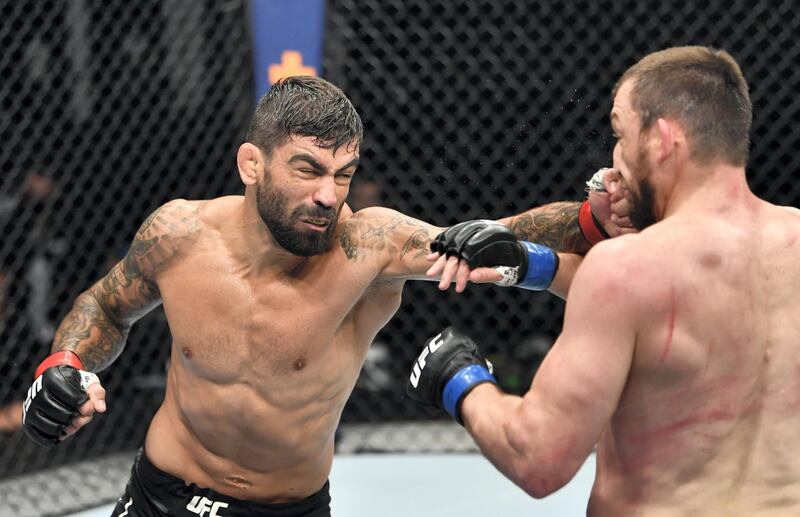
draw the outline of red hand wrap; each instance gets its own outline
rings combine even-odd
[[[608,236],[604,229],[598,224],[592,214],[591,207],[588,201],[584,201],[581,206],[579,212],[579,227],[585,239],[592,245],[594,245],[601,241],[606,239]]]
[[[74,352],[67,350],[56,352],[47,357],[36,369],[34,379],[38,378],[45,370],[52,367],[62,365],[69,365],[81,370],[83,369],[83,365],[78,356]]]

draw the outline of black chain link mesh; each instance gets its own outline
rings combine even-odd
[[[326,35],[326,76],[344,88],[363,115],[366,137],[360,174],[383,184],[388,204],[441,226],[472,218],[499,218],[545,202],[581,198],[583,183],[598,167],[609,164],[612,144],[609,120],[612,87],[622,72],[645,54],[665,47],[692,44],[714,45],[729,50],[739,62],[750,84],[755,115],[749,171],[752,190],[774,203],[798,206],[800,193],[792,178],[799,167],[800,132],[793,130],[800,114],[798,97],[800,49],[795,40],[800,28],[800,8],[794,2],[627,2],[607,1],[521,2],[514,0],[374,2],[340,0],[331,4]],[[344,415],[345,421],[403,419],[423,414],[401,395],[405,371],[418,351],[422,337],[435,334],[447,322],[466,328],[486,349],[506,390],[525,391],[542,356],[560,329],[563,303],[546,294],[473,285],[463,296],[441,294],[431,285],[408,283],[402,308],[379,336],[391,353],[392,384],[388,390],[356,390]],[[361,380],[369,379],[369,360]]]
[[[124,1],[120,0],[36,1],[5,1],[0,6],[0,143],[0,270],[6,295],[5,310],[0,320],[0,403],[9,404],[24,397],[35,367],[48,353],[54,327],[70,308],[75,297],[122,257],[136,229],[149,212],[172,197],[211,197],[239,191],[234,158],[253,105],[251,56],[245,2]],[[0,435],[0,477],[64,462],[135,447],[142,442],[148,420],[160,402],[170,339],[160,308],[135,326],[126,349],[115,366],[101,376],[109,395],[109,412],[68,442],[49,450],[37,448],[20,433]]]
[[[733,1],[699,5],[688,2],[522,2],[515,0],[409,0],[402,2],[329,1],[323,74],[346,91],[363,116],[366,132],[358,188],[372,181],[382,189],[384,204],[442,226],[470,218],[496,218],[551,201],[582,198],[582,182],[610,160],[609,93],[618,75],[645,53],[669,46],[694,43],[725,47],[738,59],[751,86],[755,116],[749,173],[754,192],[778,204],[798,205],[800,194],[792,178],[798,166],[800,107],[798,103],[800,10],[793,1]],[[0,1],[0,277],[3,305],[0,321],[0,405],[23,399],[34,367],[48,352],[52,329],[68,310],[75,297],[122,255],[138,224],[150,210],[172,197],[205,198],[241,191],[233,160],[252,110],[252,72],[246,1],[213,2],[93,0],[47,1]],[[380,335],[344,415],[345,423],[431,419],[402,396],[407,369],[424,339],[449,323],[463,327],[483,343],[506,389],[524,392],[537,365],[559,329],[563,304],[548,294],[475,286],[462,296],[438,292],[432,283],[409,283],[401,310]],[[20,432],[0,434],[0,477],[138,446],[161,398],[170,335],[160,309],[137,324],[119,361],[101,376],[109,392],[109,411],[68,442],[50,451],[34,447]]]

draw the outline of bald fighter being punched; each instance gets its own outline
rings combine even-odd
[[[597,444],[597,473],[587,512],[593,516],[800,516],[800,289],[800,210],[768,204],[750,192],[745,175],[751,119],[749,89],[737,64],[728,53],[704,47],[682,47],[649,54],[622,76],[616,88],[611,120],[617,140],[613,159],[629,189],[633,221],[643,232],[604,242],[589,251],[570,288],[563,330],[524,397],[505,395],[495,387],[475,342],[451,327],[427,343],[424,367],[412,373],[408,393],[426,406],[443,406],[465,424],[485,455],[505,474],[535,498],[552,493],[569,481]],[[478,241],[461,245],[474,256],[480,254]],[[483,271],[472,280],[490,279],[497,274]]]
[[[276,84],[259,103],[246,142],[238,149],[237,164],[246,194],[204,201],[173,200],[155,211],[140,228],[125,259],[80,296],[60,326],[52,348],[55,353],[40,366],[25,405],[25,427],[31,438],[49,445],[85,426],[95,412],[106,411],[103,390],[90,373],[105,369],[121,352],[132,323],[162,302],[174,338],[165,400],[150,425],[143,451],[136,460],[131,480],[113,515],[329,515],[327,480],[333,456],[334,432],[372,340],[398,308],[404,280],[424,277],[430,238],[442,230],[385,208],[369,208],[353,214],[344,203],[358,160],[363,128],[358,114],[340,90],[319,78],[292,78]],[[578,222],[580,203],[554,203],[505,221],[522,238],[539,241],[566,253],[589,249]],[[529,274],[520,275],[521,284],[565,293],[579,257],[563,254],[556,277],[557,255],[543,248],[530,258]],[[598,233],[589,217],[582,231]],[[87,403],[81,384],[92,398]]]

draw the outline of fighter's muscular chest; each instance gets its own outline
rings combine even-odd
[[[370,281],[341,266],[335,257],[318,261],[296,275],[287,275],[271,273],[258,274],[240,267],[228,258],[206,254],[188,258],[178,267],[165,273],[158,281],[173,338],[173,356],[196,375],[217,383],[248,382],[250,375],[284,377],[313,369],[333,361],[351,362],[347,355],[353,352],[340,334],[345,333],[351,311]]]

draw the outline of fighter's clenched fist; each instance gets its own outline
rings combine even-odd
[[[409,397],[421,405],[430,409],[443,408],[459,422],[463,424],[460,414],[460,403],[475,386],[485,383],[497,383],[491,372],[491,365],[482,355],[476,343],[469,337],[452,327],[448,327],[439,334],[428,340],[412,368],[406,390]]]
[[[88,423],[95,412],[105,412],[105,392],[94,373],[82,370],[83,366],[77,355],[69,351],[61,351],[53,354],[40,364],[35,373],[35,379],[28,391],[23,408],[23,425],[28,436],[38,444],[48,446],[55,445]]]

